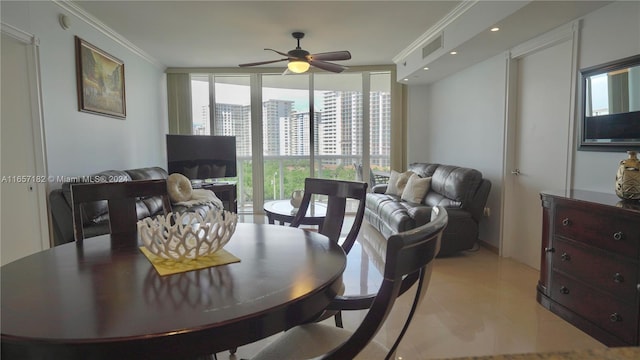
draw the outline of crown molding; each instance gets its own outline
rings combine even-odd
[[[39,44],[39,39],[32,34],[28,33],[13,26],[7,23],[1,22],[1,32],[23,43],[38,46]]]
[[[52,0],[51,1],[66,11],[75,16],[103,34],[125,48],[152,64],[162,69],[167,68],[155,58],[129,41],[123,36],[112,29],[95,17],[87,12],[72,1]]]
[[[422,35],[392,59],[395,64],[399,64],[412,53],[419,50],[434,38],[440,35],[446,27],[452,23],[474,6],[474,5],[481,0],[465,0],[430,28]]]
[[[579,30],[580,24],[580,20],[575,20],[571,22],[549,31],[533,39],[518,45],[511,49],[510,50],[511,58],[516,59],[521,58],[525,56],[547,48],[568,40],[573,39],[575,33]]]

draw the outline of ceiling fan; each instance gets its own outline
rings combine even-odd
[[[336,73],[344,71],[347,67],[327,61],[332,61],[347,60],[351,59],[351,55],[349,51],[340,51],[311,54],[300,47],[300,40],[306,35],[301,32],[293,32],[292,35],[297,41],[297,47],[286,53],[268,48],[264,48],[285,57],[281,59],[251,63],[239,64],[240,67],[247,67],[279,62],[288,60],[288,70],[295,73],[303,73],[307,71],[310,66]]]

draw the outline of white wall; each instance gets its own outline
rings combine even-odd
[[[506,66],[503,55],[499,55],[430,85],[408,86],[408,162],[426,161],[472,167],[481,171],[493,183],[488,205],[492,213],[482,225],[479,238],[497,247],[499,243],[502,182],[505,88],[505,74]],[[602,8],[584,16],[579,51],[578,68],[584,68],[640,53],[640,2],[620,1]],[[626,158],[624,153],[585,152],[574,149],[572,153],[574,167],[573,184],[574,188],[614,193],[614,179],[619,160]]]
[[[164,137],[167,131],[166,96],[166,82],[163,68],[141,57],[80,19],[67,12],[53,2],[36,2],[32,1],[14,2],[2,1],[2,22],[36,36],[39,41],[45,139],[49,175],[60,176],[86,175],[106,169],[123,169],[147,166],[159,166],[166,167]],[[125,83],[127,116],[125,120],[79,112],[76,87],[74,34],[123,61],[125,65]],[[58,14],[66,14],[71,19],[71,27],[65,31],[58,23]],[[57,184],[50,184],[55,189]]]
[[[505,55],[501,54],[428,86],[409,86],[408,97],[408,162],[431,162],[475,168],[482,172],[484,177],[493,182],[487,205],[491,210],[491,216],[481,223],[480,239],[499,247],[500,217],[502,182],[502,168],[505,95]]]
[[[620,2],[609,5],[586,16],[582,30],[578,62],[579,68],[585,68],[634,55],[640,54],[640,2]],[[628,157],[624,152],[606,152],[576,151],[574,162],[574,188],[604,192],[614,194],[615,175],[620,161]],[[581,114],[577,110],[575,114]]]

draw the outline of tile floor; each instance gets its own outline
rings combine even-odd
[[[397,352],[397,359],[428,359],[584,349],[598,349],[606,347],[602,344],[540,306],[536,301],[536,285],[539,275],[538,271],[515,261],[503,258],[482,247],[475,251],[467,251],[452,257],[436,259],[427,295],[417,312],[409,329]],[[377,286],[377,273],[366,260],[362,247],[353,247],[349,257],[349,264],[344,280],[347,285],[347,292],[355,287],[373,289]],[[397,301],[391,314],[376,337],[377,341],[390,345],[401,327],[410,305],[412,295],[410,291]],[[218,354],[218,359],[232,359],[249,358],[278,334],[257,343],[239,348],[235,357],[225,353]],[[345,328],[355,328],[362,317],[362,312],[350,312],[344,315]],[[363,286],[363,273],[367,281]]]

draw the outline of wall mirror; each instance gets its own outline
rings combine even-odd
[[[581,70],[582,102],[582,118],[580,132],[579,150],[606,151],[617,151],[640,150],[640,54],[631,57],[592,67]]]

